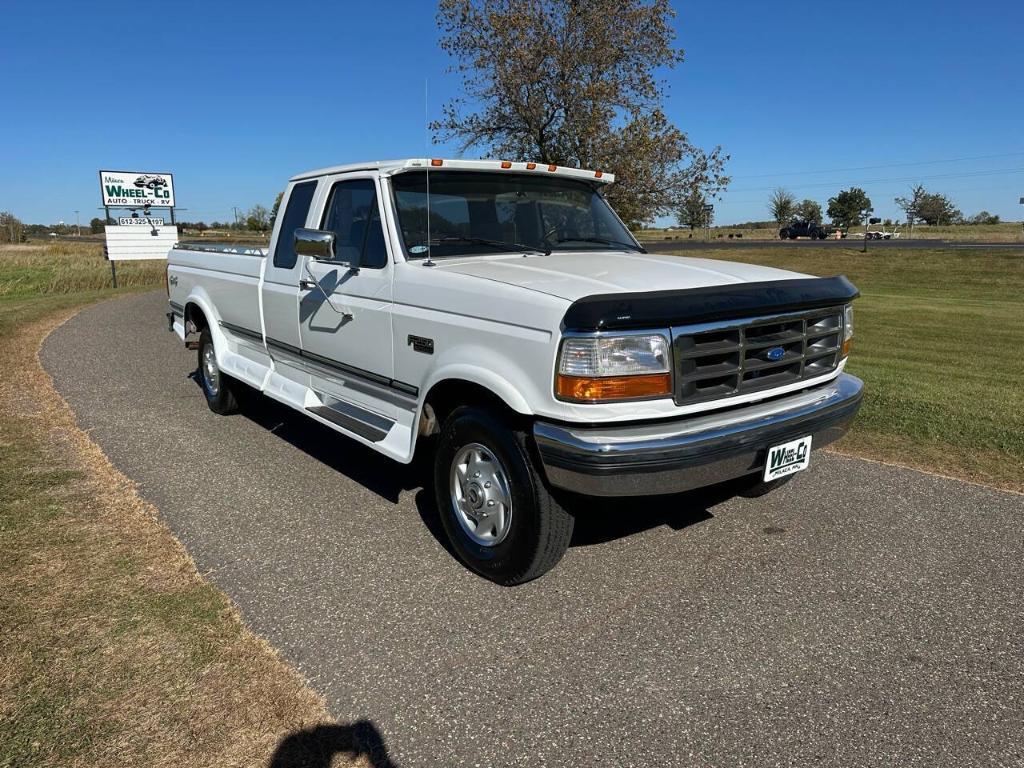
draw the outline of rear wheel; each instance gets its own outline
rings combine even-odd
[[[789,239],[789,231],[785,229],[784,229],[780,231],[779,236],[780,240],[784,240]]]
[[[214,412],[221,415],[227,415],[238,411],[238,405],[234,389],[237,383],[228,376],[220,371],[216,356],[216,351],[209,329],[205,329],[201,332],[198,353],[198,362],[200,382],[209,408]]]
[[[570,544],[574,519],[549,492],[533,458],[528,433],[510,427],[490,412],[476,407],[459,407],[448,417],[440,433],[434,463],[435,496],[442,523],[456,553],[472,570],[499,584],[516,585],[539,577],[559,562]]]

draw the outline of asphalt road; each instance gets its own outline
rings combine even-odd
[[[717,238],[706,241],[700,236],[690,239],[684,234],[677,240],[659,240],[645,241],[641,243],[651,252],[667,252],[691,250],[770,248],[829,248],[846,249],[863,247],[863,239],[853,238],[842,240],[757,240]],[[876,248],[881,250],[936,249],[965,250],[978,249],[1017,252],[1024,254],[1024,242],[1009,243],[1005,242],[991,243],[921,239],[900,239],[894,240],[868,241],[869,252]]]
[[[419,471],[400,467],[282,407],[258,398],[243,415],[221,418],[209,412],[193,379],[195,360],[164,327],[162,293],[120,299],[87,309],[51,335],[41,354],[44,364],[90,434],[158,509],[209,577],[239,605],[248,622],[302,669],[342,721],[370,720],[380,731],[392,760],[402,766],[525,766],[1024,765],[1024,497],[918,473],[819,453],[808,472],[767,498],[723,500],[693,495],[580,507],[575,544],[554,572],[520,588],[500,588],[469,573],[447,552]]]

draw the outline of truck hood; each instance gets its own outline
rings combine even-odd
[[[549,254],[477,256],[439,261],[436,268],[525,288],[573,301],[596,294],[625,293],[661,290],[674,290],[753,282],[802,278],[808,275],[773,268],[707,259],[651,254],[593,251],[581,252],[562,252]]]

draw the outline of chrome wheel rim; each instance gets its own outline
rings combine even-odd
[[[476,544],[488,547],[496,546],[506,538],[510,529],[512,509],[509,478],[502,464],[491,450],[477,442],[462,446],[453,459],[450,471],[450,492],[452,509],[464,532]]]
[[[203,348],[201,357],[202,361],[201,367],[202,371],[203,386],[209,396],[214,397],[218,396],[220,385],[220,374],[216,359],[214,347],[212,343],[207,343]]]

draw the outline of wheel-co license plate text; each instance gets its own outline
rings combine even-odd
[[[781,478],[796,472],[804,470],[808,467],[811,449],[811,435],[768,448],[763,480],[769,481]]]

